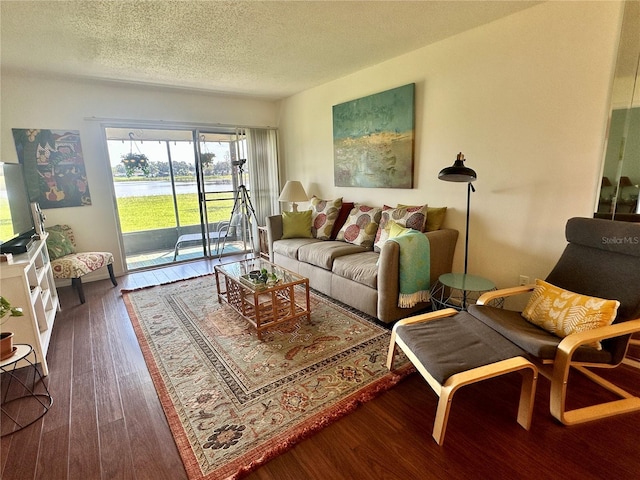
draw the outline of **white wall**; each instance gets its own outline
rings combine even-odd
[[[74,228],[79,248],[114,252],[116,275],[123,271],[123,256],[120,249],[117,233],[115,203],[112,190],[109,160],[103,140],[101,122],[86,119],[93,117],[174,123],[206,125],[221,124],[260,126],[275,126],[277,119],[277,104],[271,101],[209,94],[179,89],[163,89],[122,84],[111,84],[55,78],[50,79],[3,72],[1,87],[2,121],[1,126],[1,160],[7,162],[18,162],[11,128],[67,129],[80,131],[81,140],[92,202],[91,206],[44,210],[48,225],[67,223]],[[106,278],[106,272],[99,271],[87,279]]]
[[[564,224],[572,216],[592,216],[599,176],[622,5],[616,2],[548,2],[286,99],[281,105],[280,120],[283,178],[301,180],[308,193],[327,198],[343,196],[345,200],[371,204],[422,203],[450,207],[445,225],[461,231],[454,262],[454,271],[463,271],[466,185],[439,181],[436,176],[442,168],[452,165],[459,150],[467,156],[467,165],[478,173],[471,205],[469,273],[486,276],[502,287],[516,284],[520,273],[534,278],[546,276],[564,247]],[[335,187],[333,182],[332,105],[414,82],[416,86],[416,129],[414,189],[372,189]]]

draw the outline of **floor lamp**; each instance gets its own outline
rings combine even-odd
[[[438,175],[439,180],[454,182],[468,182],[467,195],[466,230],[465,237],[464,275],[467,275],[468,251],[469,227],[470,199],[471,191],[475,192],[475,189],[472,184],[477,178],[477,174],[473,169],[469,168],[464,165],[464,156],[461,151],[457,156],[453,166],[442,169]]]

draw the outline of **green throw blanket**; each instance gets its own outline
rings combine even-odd
[[[430,301],[430,242],[424,234],[415,230],[409,230],[408,232],[394,238],[388,239],[399,244],[399,259],[400,267],[399,271],[400,283],[400,291],[398,305],[401,308],[409,308],[414,306],[420,302]]]

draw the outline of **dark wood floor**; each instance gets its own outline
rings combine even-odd
[[[519,385],[518,373],[464,388],[456,394],[444,446],[440,447],[430,438],[437,398],[416,373],[394,387],[250,474],[247,478],[255,480],[346,479],[556,479],[638,479],[640,470],[640,412],[573,427],[560,426],[548,413],[549,383],[540,379],[532,429],[527,432],[515,422]],[[48,355],[50,373],[47,380],[55,405],[41,420],[22,431],[1,439],[0,477],[5,480],[38,478],[43,479],[185,479],[186,475],[137,342],[119,290],[161,283],[212,272],[214,261],[203,261],[122,276],[114,289],[108,280],[85,284],[87,303],[81,306],[71,286],[59,290],[63,310],[58,314]],[[640,370],[622,366],[609,374],[640,395]],[[602,398],[602,394],[576,375],[577,385],[573,392],[582,398]]]

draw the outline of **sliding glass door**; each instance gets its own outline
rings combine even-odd
[[[242,182],[236,165],[245,139],[234,130],[206,131],[178,129],[156,129],[116,127],[106,127],[105,131],[111,166],[121,235],[128,270],[150,267],[207,256],[224,255],[243,252],[242,229],[233,216],[233,207]]]

